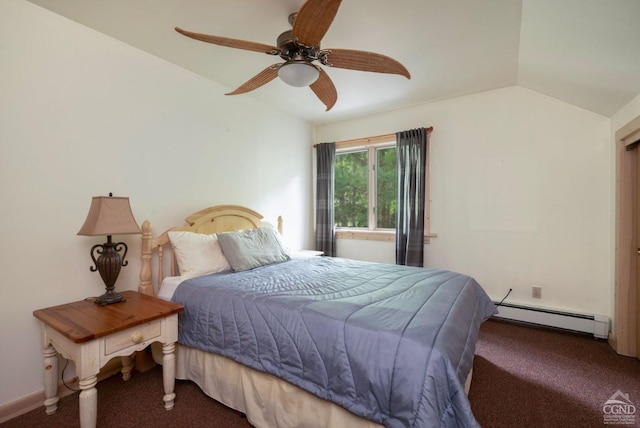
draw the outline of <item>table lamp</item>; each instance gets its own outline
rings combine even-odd
[[[141,231],[132,213],[128,197],[113,197],[111,192],[108,197],[104,196],[93,197],[87,218],[77,235],[86,236],[92,236],[107,235],[107,242],[103,244],[97,244],[92,247],[90,254],[95,266],[89,267],[92,272],[98,270],[106,286],[106,293],[96,298],[95,304],[104,305],[125,301],[124,297],[115,291],[115,284],[122,266],[129,264],[125,259],[128,248],[124,242],[112,243],[112,235],[131,234],[141,234]]]

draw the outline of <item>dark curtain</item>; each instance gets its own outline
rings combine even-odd
[[[396,263],[400,265],[417,266],[422,267],[424,255],[424,221],[427,139],[427,132],[425,127],[396,133],[397,153],[397,170],[398,174],[396,220]]]
[[[334,227],[334,186],[335,164],[335,143],[321,143],[316,146],[317,166],[316,193],[316,225],[315,232],[316,250],[323,251],[325,256],[335,256],[336,252],[336,247]]]

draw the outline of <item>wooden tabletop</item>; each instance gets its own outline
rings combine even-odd
[[[125,291],[120,293],[125,297],[126,301],[103,306],[94,303],[93,298],[33,311],[33,315],[47,325],[65,336],[75,343],[83,343],[122,330],[160,318],[180,312],[184,309],[181,305],[151,296],[142,294],[135,291]]]

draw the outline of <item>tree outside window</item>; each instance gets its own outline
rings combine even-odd
[[[396,224],[396,189],[397,185],[396,160],[396,150],[395,145],[387,145],[381,146],[370,146],[362,149],[346,151],[336,153],[335,174],[335,193],[334,197],[335,217],[335,225],[339,228],[358,228],[371,230],[384,229],[394,229]]]
[[[390,148],[381,148],[376,150],[377,159],[376,166],[376,188],[377,186],[376,210],[377,228],[391,229],[395,229],[396,225],[397,181],[397,171],[396,148],[392,147]]]

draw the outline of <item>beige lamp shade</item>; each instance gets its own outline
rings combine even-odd
[[[106,235],[137,234],[142,233],[133,215],[130,205],[128,197],[99,196],[93,197],[87,218],[77,235],[90,236]]]

